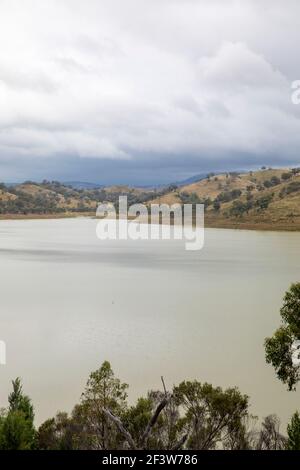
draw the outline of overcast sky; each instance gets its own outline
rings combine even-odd
[[[0,180],[13,181],[48,178],[109,183],[122,182],[146,184],[176,180],[207,171],[249,168],[264,164],[278,166],[300,163],[300,106],[291,103],[291,82],[300,78],[299,50],[300,38],[300,0],[0,0]]]

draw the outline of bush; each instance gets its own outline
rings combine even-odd
[[[219,201],[215,200],[213,204],[213,207],[216,212],[220,210],[221,205]]]
[[[285,181],[291,178],[292,177],[292,173],[290,172],[284,172],[286,173],[282,173],[281,178],[281,179]]]
[[[260,198],[256,200],[255,204],[260,210],[264,210],[267,209],[273,197],[273,194],[268,194],[268,195],[260,197]]]
[[[279,195],[281,198],[285,196],[286,195],[296,192],[298,192],[300,189],[300,181],[294,181],[290,183],[287,186],[281,190]]]
[[[229,211],[230,215],[234,216],[236,217],[241,216],[246,212],[247,214],[252,207],[253,207],[253,203],[250,201],[244,202],[238,201],[234,201],[232,206]]]
[[[241,196],[242,192],[242,191],[238,189],[235,189],[231,191],[226,191],[221,193],[217,196],[216,200],[220,202],[229,202]]]
[[[277,176],[273,176],[270,180],[265,180],[263,183],[263,185],[266,187],[264,188],[269,188],[277,185],[280,184],[280,180]]]

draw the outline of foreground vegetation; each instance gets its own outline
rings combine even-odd
[[[235,388],[225,390],[195,381],[181,383],[173,388],[172,392],[152,391],[145,397],[141,397],[134,406],[130,406],[127,401],[127,385],[116,378],[108,362],[104,362],[100,368],[91,374],[81,398],[80,403],[75,406],[70,416],[66,413],[60,411],[55,417],[44,422],[38,429],[34,429],[34,415],[32,402],[23,392],[19,378],[13,382],[13,390],[9,397],[9,408],[3,411],[0,423],[0,448],[9,450],[16,449],[72,450],[81,449],[192,449],[283,449],[291,445],[290,440],[281,435],[279,429],[279,419],[275,416],[266,417],[260,428],[256,428],[256,419],[249,414],[249,404],[248,397],[242,394]],[[297,428],[300,437],[300,421],[298,415],[290,425],[294,433]]]

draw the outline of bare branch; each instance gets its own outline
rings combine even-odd
[[[188,434],[186,434],[170,449],[173,450],[180,450],[185,443],[188,437]]]
[[[164,380],[164,378],[165,377],[161,376],[161,380],[163,385],[165,395],[167,395],[167,392]]]
[[[159,404],[156,409],[146,428],[146,429],[142,437],[141,442],[142,447],[143,447],[151,431],[151,430],[157,421],[158,418],[163,409],[165,408],[169,401],[169,398],[165,397]]]
[[[120,419],[113,414],[110,410],[106,409],[103,410],[103,411],[108,418],[112,420],[120,432],[125,438],[129,445],[131,449],[135,450],[137,448],[135,443],[131,435],[124,427]]]

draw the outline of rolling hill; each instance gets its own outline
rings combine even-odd
[[[155,190],[133,188],[126,186],[117,186],[92,188],[90,187],[78,187],[77,183],[74,187],[54,181],[45,181],[41,183],[29,181],[19,184],[10,185],[0,184],[0,218],[48,217],[62,217],[71,216],[76,214],[91,215],[95,215],[97,205],[102,202],[112,202],[117,206],[119,195],[127,195],[129,205],[139,202],[146,202],[152,199],[157,195],[161,196],[169,191],[170,187],[159,190]]]
[[[17,217],[30,217],[71,216],[75,214],[94,215],[98,203],[106,201],[117,204],[120,195],[127,195],[129,204],[141,202],[148,205],[152,203],[167,204],[201,203],[205,204],[205,226],[211,227],[289,230],[300,230],[300,168],[270,169],[271,168],[243,173],[233,172],[215,175],[211,174],[206,178],[180,186],[173,185],[159,189],[134,188],[124,185],[94,188],[84,188],[72,187],[55,181],[39,183],[28,181],[24,183],[11,186],[0,185],[0,218]]]
[[[200,181],[175,189],[164,195],[153,200],[154,203],[205,203],[205,225],[209,227],[253,228],[287,230],[300,230],[300,168],[287,169],[266,169],[244,173],[231,173],[212,175]]]

